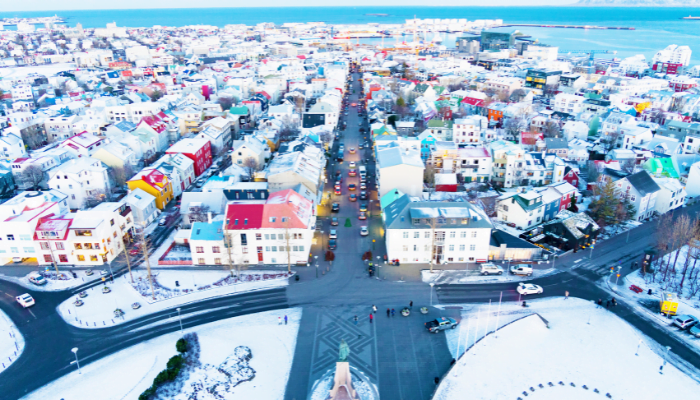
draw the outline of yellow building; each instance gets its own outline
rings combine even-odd
[[[157,170],[153,169],[144,169],[127,182],[129,189],[133,190],[137,188],[141,189],[155,197],[156,207],[161,210],[174,198],[172,184],[166,176]]]

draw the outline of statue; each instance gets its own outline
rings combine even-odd
[[[347,359],[350,353],[350,351],[349,347],[346,342],[342,338],[341,341],[339,348],[339,361],[337,362],[347,362]]]

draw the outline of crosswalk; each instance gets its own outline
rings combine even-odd
[[[596,263],[596,262],[586,258],[575,260],[571,267],[572,270],[585,270],[590,271],[597,274],[601,276],[610,275],[610,265],[601,265]]]

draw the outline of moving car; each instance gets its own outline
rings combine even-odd
[[[339,224],[338,218],[336,217],[332,217],[331,222],[331,226],[338,226]]]
[[[26,293],[16,297],[16,301],[25,308],[31,307],[31,306],[35,305],[35,302],[31,295],[30,295]]]
[[[341,189],[337,188],[335,190],[335,194],[337,195],[341,195],[342,193]]]
[[[165,218],[161,218],[158,223],[159,226],[163,226],[167,224],[167,218],[163,217]]]
[[[337,247],[337,240],[335,239],[330,239],[328,242],[328,249],[331,250],[335,250]]]
[[[698,324],[698,319],[691,315],[678,315],[673,320],[673,324],[683,330],[686,330]]]
[[[341,189],[341,185],[340,182],[336,182],[334,188],[335,190],[339,190]]]
[[[353,161],[352,160],[349,164],[350,169],[351,168],[355,168],[356,167],[356,163]]]
[[[360,235],[363,236],[367,236],[369,232],[368,231],[368,227],[366,226],[362,226],[360,229]]]
[[[28,280],[32,283],[39,286],[47,284],[47,280],[38,272],[33,272],[28,275]]]
[[[365,212],[360,212],[359,215],[358,219],[361,220],[366,220],[367,218],[367,216]]]
[[[361,203],[359,207],[359,210],[363,212],[366,212],[367,210],[367,203]]]
[[[353,202],[357,201],[357,195],[353,193],[354,194],[350,194],[349,199],[349,200]]]
[[[349,184],[348,187],[349,190],[352,191],[356,190],[356,184],[352,183],[354,184]]]
[[[360,200],[367,200],[368,198],[366,191],[361,191],[360,196]]]
[[[459,323],[455,319],[447,317],[441,317],[434,320],[425,323],[426,329],[431,333],[437,333],[442,330],[451,329],[456,328]]]
[[[333,202],[331,211],[334,212],[339,212],[339,203],[334,203]]]
[[[329,234],[329,238],[332,239],[337,239],[337,231],[335,229],[331,229]]]
[[[700,324],[696,324],[689,329],[689,333],[694,336],[700,338]]]
[[[530,266],[526,264],[518,264],[510,267],[510,273],[514,275],[518,275],[531,276],[533,272],[533,268]]]
[[[487,263],[481,265],[480,271],[482,275],[502,275],[503,273],[503,268],[491,263]]]
[[[355,148],[350,148],[349,151],[351,154],[355,154],[356,151]]]
[[[526,283],[524,283],[520,282],[517,288],[517,292],[521,294],[522,295],[535,294],[539,294],[543,293],[543,288],[537,285]]]
[[[355,169],[351,169],[348,171],[348,175],[351,177],[353,177],[357,176],[357,173]]]

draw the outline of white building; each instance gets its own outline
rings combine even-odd
[[[440,264],[445,262],[452,263],[465,263],[484,262],[488,260],[490,239],[492,226],[486,214],[479,208],[467,202],[411,202],[409,195],[403,194],[382,209],[382,217],[386,230],[385,237],[388,260],[398,260],[402,263],[431,263]],[[389,196],[396,195],[391,192]]]
[[[676,179],[663,177],[665,178],[651,178],[656,182],[660,189],[656,197],[655,207],[655,211],[660,214],[664,214],[677,208],[681,207],[685,204],[687,193],[681,182]]]
[[[49,171],[49,175],[48,184],[49,188],[57,190],[67,195],[70,209],[82,209],[90,204],[95,205],[110,198],[112,189],[106,166],[100,160],[88,157],[83,157],[76,159],[72,159]]]
[[[155,205],[155,197],[139,188],[136,188],[129,193],[123,200],[132,210],[135,225],[148,225],[156,220],[160,212]]]
[[[455,119],[453,126],[453,139],[455,143],[468,143],[473,144],[480,143],[481,139],[481,132],[488,127],[488,119],[483,116],[472,115],[466,118],[459,119]]]
[[[563,112],[561,113],[577,114],[581,113],[583,109],[583,104],[585,97],[572,94],[560,93],[555,96],[554,101],[553,107],[554,111]]]
[[[424,169],[425,168],[419,152],[412,150],[403,150],[397,147],[392,147],[377,151],[376,176],[378,188],[378,194],[380,198],[391,191],[397,189],[411,196],[420,196],[423,190]]]
[[[684,66],[688,66],[690,62],[692,54],[692,51],[689,46],[679,46],[674,44],[670,45],[664,49],[659,51],[654,55],[653,60],[653,64],[660,63],[664,63],[681,64]]]

